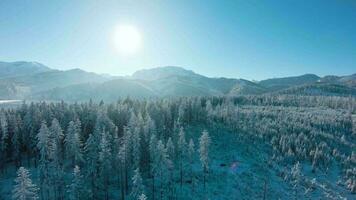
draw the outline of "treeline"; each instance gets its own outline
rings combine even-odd
[[[309,162],[314,170],[327,170],[333,160],[343,168],[343,184],[353,192],[356,192],[356,155],[354,151],[356,135],[355,126],[355,98],[349,97],[260,96],[241,96],[239,97],[201,97],[143,100],[126,99],[109,104],[91,102],[68,104],[64,102],[56,103],[29,103],[13,109],[0,110],[0,169],[3,176],[13,164],[19,169],[13,194],[13,199],[20,199],[21,191],[28,191],[29,197],[38,195],[40,199],[110,199],[110,190],[114,188],[120,193],[120,199],[177,199],[177,189],[186,182],[190,183],[192,193],[196,184],[205,187],[207,174],[213,172],[209,170],[209,150],[210,138],[208,132],[201,133],[200,140],[195,142],[193,138],[186,138],[184,127],[188,125],[201,124],[213,128],[219,123],[233,130],[242,137],[259,138],[273,147],[274,152],[271,156],[274,161],[286,165],[290,165],[300,162]],[[27,169],[35,168],[38,172],[37,188],[30,179]],[[198,162],[202,167],[198,175],[193,169],[193,164]],[[194,178],[198,176],[202,179]]]

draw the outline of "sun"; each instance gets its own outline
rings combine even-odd
[[[142,39],[141,35],[139,31],[135,26],[131,25],[121,25],[117,26],[114,32],[114,44],[117,49],[121,54],[126,55],[131,55],[135,53],[140,49],[142,41]]]

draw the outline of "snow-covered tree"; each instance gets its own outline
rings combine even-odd
[[[178,154],[179,162],[180,178],[180,182],[181,188],[183,185],[184,168],[184,164],[186,160],[187,156],[187,148],[188,146],[185,137],[185,133],[183,129],[184,128],[180,128],[179,136],[178,141]]]
[[[53,142],[50,137],[50,132],[45,122],[42,122],[41,127],[38,134],[37,135],[37,147],[39,150],[40,154],[39,167],[40,189],[41,194],[41,198],[49,198],[50,192],[49,194],[49,189],[51,185],[50,182],[50,166],[51,158],[53,154],[55,148]]]
[[[133,164],[133,168],[138,168],[139,166],[141,156],[141,152],[140,139],[141,141],[140,134],[140,130],[137,126],[135,129],[134,127],[134,131],[135,132],[131,133],[131,140],[132,154]]]
[[[16,167],[19,167],[21,164],[21,145],[22,141],[21,132],[21,118],[17,117],[13,114],[14,115],[10,115],[9,122],[9,128],[10,135],[12,135],[11,139],[11,143],[12,147],[11,149],[13,154],[12,155],[14,159]]]
[[[71,182],[70,185],[67,186],[67,189],[69,200],[79,200],[86,199],[85,197],[84,182],[83,177],[81,173],[80,168],[76,165],[74,168],[73,173],[73,177]]]
[[[128,164],[127,166],[128,158],[128,153],[126,141],[125,142],[124,137],[121,142],[121,147],[120,145],[119,151],[117,156],[119,161],[119,167],[120,173],[119,171],[120,177],[120,187],[121,199],[125,199],[125,193],[127,193],[128,187]]]
[[[190,139],[188,147],[188,157],[190,168],[190,176],[192,184],[192,185],[194,184],[193,181],[194,177],[193,170],[194,157],[195,151],[195,147],[193,139]]]
[[[202,135],[199,139],[199,147],[200,159],[203,169],[203,179],[204,187],[205,189],[206,173],[208,172],[209,168],[209,148],[211,141],[210,137],[207,131],[205,129],[202,133]]]
[[[159,140],[157,144],[156,154],[155,159],[153,162],[153,167],[152,165],[153,170],[160,178],[160,195],[162,199],[163,193],[163,186],[167,179],[167,175],[168,169],[171,167],[172,163],[169,159],[168,155],[167,150],[161,140]]]
[[[4,112],[0,112],[0,169],[2,173],[3,173],[6,157],[7,148],[8,130],[8,125],[6,117]]]
[[[38,199],[38,189],[36,185],[32,183],[32,180],[31,180],[29,171],[23,167],[20,167],[17,172],[17,177],[15,180],[15,184],[14,188],[12,192],[12,199],[15,200],[34,200]]]
[[[155,199],[155,179],[157,171],[156,161],[157,159],[157,144],[158,142],[155,134],[152,134],[150,140],[149,146],[150,158],[150,162],[152,181],[152,199]]]
[[[5,150],[7,145],[6,140],[8,137],[8,124],[7,119],[5,113],[6,112],[1,112],[0,115],[0,131],[1,135],[0,140],[0,148],[1,148],[0,150],[3,151]]]
[[[53,119],[50,128],[50,136],[53,141],[54,139],[53,143],[54,141],[56,145],[55,153],[58,161],[61,166],[63,164],[64,154],[63,142],[64,136],[63,131],[58,120],[57,119]]]
[[[51,147],[50,132],[45,122],[42,122],[41,127],[37,135],[37,147],[40,153],[41,160],[45,160],[48,159],[49,156],[51,151]]]
[[[49,179],[48,183],[51,185],[52,189],[51,189],[55,199],[63,199],[64,191],[64,177],[63,164],[64,160],[63,156],[64,152],[63,147],[63,141],[64,135],[60,125],[57,119],[53,119],[51,125],[49,129],[50,130],[49,141],[50,139],[51,152],[49,156],[48,171],[48,179]]]
[[[100,178],[102,178],[101,183],[102,188],[104,192],[105,199],[107,200],[109,199],[109,195],[108,190],[110,177],[111,173],[112,166],[111,157],[112,159],[110,143],[107,138],[107,132],[103,132],[101,136],[100,148],[99,152],[100,170]]]
[[[88,182],[87,182],[91,198],[97,198],[97,179],[99,175],[98,173],[99,163],[99,140],[97,135],[93,133],[94,134],[90,134],[85,144],[84,150],[85,154],[85,178],[86,178]]]
[[[79,131],[80,127],[77,127],[77,125],[75,122],[71,121],[70,121],[67,129],[67,133],[65,138],[64,141],[66,152],[66,156],[70,161],[71,159],[71,164],[72,166],[80,164],[83,160],[82,151],[82,144]]]
[[[143,181],[138,167],[135,171],[134,169],[134,174],[132,178],[132,186],[131,193],[130,195],[132,200],[138,199],[141,193],[142,195],[145,191],[145,188],[143,184]]]

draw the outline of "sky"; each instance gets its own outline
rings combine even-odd
[[[258,0],[211,1],[207,0],[111,0],[100,1],[90,0],[64,0],[58,1],[36,0],[0,0],[0,61],[36,61],[57,69],[80,68],[87,71],[117,75],[129,75],[140,69],[164,66],[180,66],[210,77],[220,77],[243,78],[251,80],[260,80],[268,78],[291,76],[312,73],[322,76],[327,75],[344,75],[356,73],[356,0]],[[141,48],[133,54],[123,55],[118,52],[113,37],[116,28],[122,24],[128,24],[136,27],[142,37]]]

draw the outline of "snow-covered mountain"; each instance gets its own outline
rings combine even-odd
[[[13,77],[23,76],[25,75],[27,76],[33,74],[50,71],[52,70],[48,67],[40,63],[36,62],[31,62],[19,61],[17,62],[0,62],[0,79],[4,78]]]
[[[2,62],[0,66],[0,98],[5,99],[25,99],[58,100],[84,101],[90,99],[113,101],[120,97],[130,96],[139,98],[150,97],[187,96],[219,96],[250,95],[274,93],[289,94],[312,95],[339,95],[346,96],[351,95],[356,96],[356,75],[344,76],[330,76],[322,77],[312,74],[307,74],[300,76],[268,79],[258,82],[254,82],[243,79],[223,78],[215,78],[207,77],[181,67],[173,67],[171,66],[140,70],[136,72],[131,76],[125,77],[117,77],[97,74],[77,69],[68,70],[64,71],[51,69],[42,64],[33,62],[22,62],[6,63]]]

